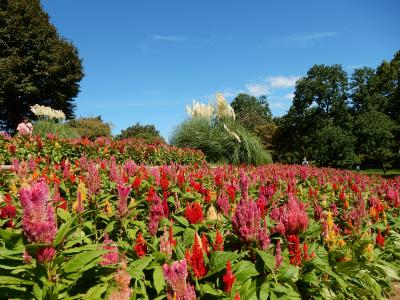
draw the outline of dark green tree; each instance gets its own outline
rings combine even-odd
[[[242,125],[249,130],[254,132],[256,127],[261,125],[265,125],[271,122],[272,116],[266,96],[262,96],[258,98],[244,93],[240,93],[232,102],[231,105],[235,112],[236,116],[236,121]]]
[[[354,132],[357,139],[357,151],[367,164],[371,164],[376,167],[377,163],[383,167],[386,161],[395,156],[394,148],[395,142],[393,132],[395,128],[395,123],[384,113],[376,111],[369,111],[358,115],[355,120]]]
[[[30,111],[30,106],[37,104],[45,105],[64,112],[67,118],[74,117],[74,97],[79,93],[79,83],[83,76],[82,67],[76,48],[71,43],[60,36],[54,26],[49,22],[49,18],[42,8],[39,0],[2,0],[0,6],[0,127],[12,131],[20,121],[23,116],[34,117]]]
[[[119,139],[132,138],[140,138],[144,139],[148,142],[151,143],[156,142],[160,142],[164,143],[165,142],[163,138],[161,136],[159,132],[155,127],[154,125],[141,125],[140,123],[136,123],[136,124],[129,127],[124,130],[122,130],[120,134],[116,137]]]

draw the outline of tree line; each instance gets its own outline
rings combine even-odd
[[[240,94],[232,101],[232,106],[237,114],[238,121],[261,138],[264,144],[272,153],[275,161],[290,163],[299,163],[305,157],[319,165],[349,168],[360,164],[365,167],[371,167],[400,166],[400,51],[398,51],[391,61],[383,61],[376,69],[368,67],[357,69],[350,75],[344,71],[341,65],[315,65],[309,69],[306,75],[297,81],[292,104],[287,113],[280,117],[272,117],[267,100],[265,96],[258,98],[245,94]]]

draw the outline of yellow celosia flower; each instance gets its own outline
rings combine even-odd
[[[108,216],[112,216],[113,212],[112,207],[109,201],[108,202],[108,198],[105,202],[104,207],[104,209],[106,213]]]
[[[220,218],[214,206],[212,205],[211,205],[207,212],[207,220],[214,221],[219,220]]]

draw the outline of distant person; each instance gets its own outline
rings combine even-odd
[[[21,135],[32,135],[33,129],[33,125],[29,122],[28,118],[24,117],[22,122],[18,124],[17,129],[18,133]]]
[[[309,164],[306,158],[307,157],[304,157],[302,162],[302,166],[309,166]]]
[[[359,172],[360,172],[360,166],[358,164],[356,167],[356,171]]]

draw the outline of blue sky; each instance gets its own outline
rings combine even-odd
[[[395,52],[400,49],[400,1],[345,0],[325,1],[318,0],[310,1],[192,0],[117,0],[113,1],[97,0],[42,0],[42,4],[62,36],[75,44],[83,61],[85,77],[81,82],[81,91],[76,100],[78,116],[94,116],[101,115],[104,120],[113,124],[114,134],[137,122],[144,124],[154,124],[164,137],[168,138],[175,127],[186,118],[185,107],[195,99],[206,103],[217,92],[223,92],[230,102],[238,92],[244,92],[256,95],[267,94],[273,115],[283,115],[290,105],[296,79],[304,75],[313,64],[341,64],[350,74],[354,68],[362,66],[376,67],[383,59],[390,60]]]

